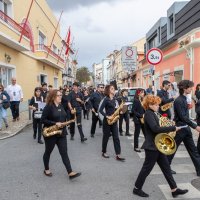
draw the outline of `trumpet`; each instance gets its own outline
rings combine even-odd
[[[175,152],[177,148],[176,143],[174,139],[174,138],[176,135],[176,131],[172,131],[174,132],[169,132],[168,134],[164,133],[157,134],[154,141],[157,148],[160,152],[166,155],[170,155],[174,153]],[[158,113],[157,114],[159,118],[159,123],[161,127],[167,127],[176,125],[174,123],[174,122],[166,117],[164,117]]]

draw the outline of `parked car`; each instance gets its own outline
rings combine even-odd
[[[128,87],[130,88],[126,87],[124,88],[119,89],[121,90],[126,89],[128,92],[128,103],[130,103],[130,105],[128,105],[128,110],[131,116],[133,113],[132,112],[132,108],[134,97],[136,93],[136,90],[139,89],[145,89],[141,87]]]

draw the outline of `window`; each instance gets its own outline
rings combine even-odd
[[[169,18],[169,33],[170,35],[174,33],[174,18],[172,14]]]
[[[43,33],[39,31],[39,44],[41,47],[46,44],[46,37]]]
[[[160,45],[161,41],[161,27],[158,27],[158,42]]]
[[[56,77],[54,77],[54,88],[57,89],[58,89],[58,78]]]
[[[40,83],[42,86],[42,83],[47,83],[47,75],[45,75],[41,74],[40,77]]]
[[[53,44],[53,52],[57,54],[57,50],[58,51],[56,46]]]
[[[150,49],[154,47],[157,47],[157,41],[156,43],[157,38],[157,34],[151,38],[148,42],[149,46],[148,44],[149,48]]]
[[[11,83],[11,77],[13,76],[14,70],[15,69],[11,69],[6,67],[0,67],[0,83],[4,85],[4,89],[5,88]]]
[[[12,17],[12,1],[8,0],[0,0],[0,10],[6,14],[7,15],[11,17]]]

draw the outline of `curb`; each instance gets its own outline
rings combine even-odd
[[[0,140],[2,140],[10,138],[20,133],[23,129],[32,124],[32,121],[29,121],[26,123],[19,129],[13,133],[3,137],[0,137]]]

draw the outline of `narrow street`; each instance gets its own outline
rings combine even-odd
[[[133,151],[133,137],[129,137],[121,136],[122,155],[126,158],[126,162],[123,163],[115,160],[112,138],[110,139],[108,147],[108,153],[111,157],[107,159],[101,157],[101,148],[102,132],[98,127],[96,137],[91,139],[89,133],[91,120],[83,120],[83,129],[89,140],[83,144],[80,142],[79,135],[76,133],[74,142],[68,139],[68,151],[73,170],[82,172],[82,176],[73,181],[69,180],[57,148],[53,151],[50,162],[50,167],[53,173],[51,178],[44,176],[43,171],[43,163],[42,158],[44,150],[44,146],[37,143],[32,137],[32,127],[28,126],[24,131],[14,137],[0,141],[1,160],[0,163],[0,200],[61,200],[65,199],[70,200],[133,200],[142,199],[132,194],[132,190],[137,176],[142,165],[144,156],[143,152],[139,154]],[[191,199],[196,200],[200,199],[200,192],[191,185],[191,180],[197,178],[195,172],[194,168],[188,155],[182,145],[174,160],[172,168],[178,172],[174,177],[178,184],[182,188],[187,188],[191,191],[181,199]],[[157,200],[172,199],[169,188],[157,165],[145,182],[144,191],[150,194],[150,200]],[[131,133],[133,133],[133,123],[131,120]],[[143,140],[143,137],[140,137],[140,144]]]

